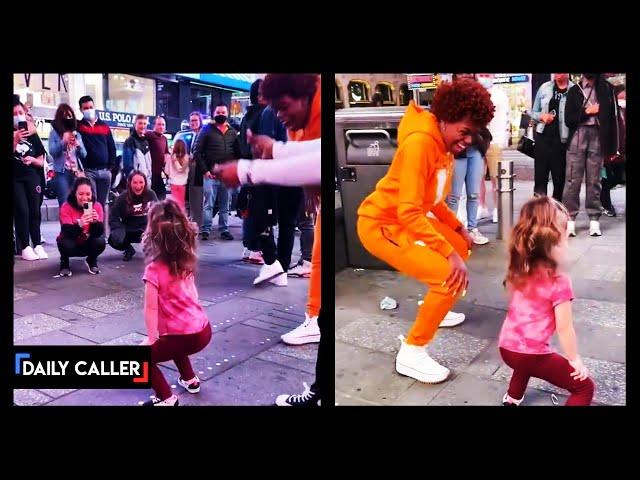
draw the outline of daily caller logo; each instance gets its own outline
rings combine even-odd
[[[104,360],[96,361],[74,360],[58,360],[32,361],[30,353],[21,352],[15,354],[15,374],[20,376],[45,377],[73,377],[77,378],[90,377],[130,377],[130,381],[134,384],[146,384],[149,380],[149,361],[142,362],[134,360]]]

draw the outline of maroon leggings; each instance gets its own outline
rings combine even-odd
[[[508,395],[514,399],[522,399],[524,395],[530,377],[540,378],[554,385],[567,390],[571,393],[565,405],[570,406],[589,406],[593,397],[595,385],[589,377],[581,381],[569,376],[574,370],[567,359],[555,353],[545,354],[523,354],[500,348],[501,355],[506,364],[514,370],[508,389]]]
[[[190,380],[196,376],[193,370],[188,356],[203,350],[210,342],[212,334],[210,324],[208,324],[203,330],[197,333],[180,335],[167,335],[161,336],[151,347],[151,364],[150,368],[151,380],[151,385],[159,399],[164,400],[172,396],[172,391],[160,369],[157,364],[164,361],[173,360],[178,368],[180,375],[183,380]]]

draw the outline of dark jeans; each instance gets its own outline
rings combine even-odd
[[[559,137],[550,138],[541,133],[536,136],[534,167],[534,193],[546,196],[549,174],[551,172],[553,187],[553,198],[558,201],[562,201],[566,169],[566,144],[562,144]]]
[[[152,174],[151,183],[151,189],[157,194],[158,200],[163,201],[166,197],[166,188],[163,180],[161,174]]]
[[[177,367],[181,378],[184,380],[190,380],[196,376],[194,372],[188,356],[201,351],[208,345],[212,337],[211,326],[208,324],[202,331],[193,334],[173,335],[165,335],[160,337],[151,347],[151,365],[150,370],[151,384],[158,398],[165,400],[172,396],[172,391],[165,378],[158,366],[158,363],[173,360]]]
[[[40,231],[41,216],[40,209],[40,182],[38,177],[34,174],[14,180],[14,211],[15,231],[18,248],[20,251],[30,245],[29,239],[31,239],[34,247],[41,244]]]
[[[130,247],[132,243],[139,243],[141,242],[143,231],[126,231],[124,235],[122,234],[122,230],[116,230],[111,232],[109,236],[108,242],[111,247],[117,250],[123,251]]]
[[[544,354],[523,354],[500,348],[501,355],[506,364],[514,370],[508,389],[508,395],[514,399],[522,399],[524,395],[530,377],[540,378],[558,387],[568,390],[571,394],[565,405],[570,406],[589,406],[593,397],[595,386],[590,378],[581,381],[569,376],[574,370],[567,359],[556,353]]]
[[[70,257],[88,257],[89,259],[96,260],[99,255],[104,251],[106,246],[104,236],[96,237],[91,236],[82,244],[77,244],[75,238],[62,237],[57,240],[57,244],[61,259],[61,263],[68,262]]]
[[[314,237],[314,216],[306,213],[303,199],[300,208],[297,225],[301,232],[300,241],[301,259],[310,262],[311,260]]]

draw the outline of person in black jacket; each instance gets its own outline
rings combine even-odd
[[[240,158],[240,146],[236,130],[231,127],[227,121],[228,115],[228,107],[222,102],[216,106],[213,112],[214,123],[205,126],[200,133],[195,141],[194,156],[201,172],[204,172],[203,193],[205,203],[204,210],[204,218],[200,227],[200,233],[202,241],[208,239],[211,230],[213,217],[213,207],[217,197],[219,202],[219,229],[221,233],[220,237],[225,240],[234,240],[229,230],[228,223],[229,201],[229,193],[226,186],[212,176],[213,167],[217,164]]]
[[[133,169],[128,178],[126,191],[118,197],[109,212],[109,220],[110,234],[108,242],[114,249],[124,251],[123,261],[130,261],[136,252],[131,243],[140,243],[147,224],[147,216],[150,205],[158,200],[154,191],[150,189],[147,177],[141,172]]]
[[[615,107],[615,99],[612,86],[599,74],[585,72],[579,82],[568,90],[565,111],[565,122],[569,130],[567,155],[566,177],[562,200],[571,215],[567,226],[570,236],[575,236],[575,220],[579,212],[579,195],[583,177],[586,171],[585,187],[586,195],[585,207],[590,220],[590,236],[601,236],[599,221],[602,206],[600,201],[601,187],[600,177],[604,158],[612,155],[616,152]]]

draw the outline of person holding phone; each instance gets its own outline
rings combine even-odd
[[[96,196],[90,179],[83,177],[77,177],[73,184],[67,200],[60,209],[59,217],[61,225],[61,231],[56,240],[60,255],[60,277],[72,276],[69,261],[70,257],[86,257],[85,263],[90,274],[94,275],[100,273],[97,261],[98,256],[104,251],[106,244],[104,236],[104,212],[101,204],[96,201]]]
[[[13,143],[14,173],[14,216],[16,240],[23,259],[29,261],[49,258],[41,244],[40,227],[41,220],[40,209],[40,194],[42,190],[39,173],[44,165],[44,147],[37,133],[29,130],[27,122],[26,111],[18,96],[14,95],[13,117],[14,131]]]

